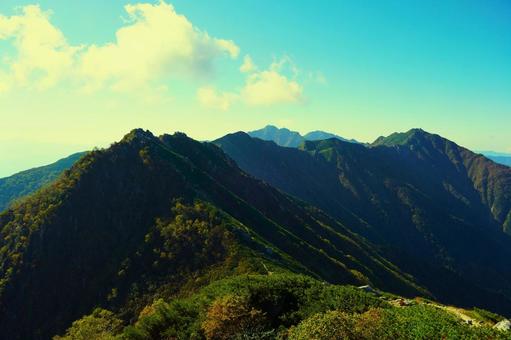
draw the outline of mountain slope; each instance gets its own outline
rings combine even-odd
[[[378,139],[371,147],[336,140],[306,141],[300,150],[292,150],[252,138],[242,133],[228,135],[215,142],[246,171],[289,193],[318,206],[382,247],[382,251],[406,271],[410,272],[440,300],[465,306],[478,305],[510,314],[511,272],[509,264],[511,240],[502,230],[507,231],[509,227],[511,173],[509,169],[494,163],[438,136],[419,130],[413,130],[407,133]]]
[[[40,188],[56,179],[63,171],[68,169],[79,159],[86,153],[84,152],[80,152],[59,160],[52,164],[23,171],[5,178],[0,178],[0,211],[6,209],[14,200],[32,193]]]
[[[335,283],[363,284],[368,283],[387,290],[411,295],[428,293],[403,272],[376,252],[370,243],[320,211],[290,197],[242,172],[219,148],[211,144],[196,142],[183,134],[165,135],[158,138],[146,131],[134,130],[108,149],[89,153],[54,183],[0,214],[0,333],[11,339],[45,338],[63,331],[74,320],[98,307],[111,308],[126,321],[132,320],[153,297],[170,297],[184,287],[198,285],[216,278],[241,272],[254,272],[271,270],[300,272]]]
[[[451,182],[455,182],[458,177],[469,181],[465,183],[468,191],[471,187],[475,189],[480,201],[504,231],[509,231],[511,227],[511,169],[495,163],[489,160],[437,135],[429,134],[418,128],[405,133],[397,133],[385,138],[380,138],[374,142],[372,146],[384,145],[397,148],[403,152],[413,151],[416,157],[422,161],[431,163],[430,168],[443,166],[439,169],[432,169],[438,177],[443,176],[448,178]],[[478,201],[475,197],[472,201]]]

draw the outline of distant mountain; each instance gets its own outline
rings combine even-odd
[[[313,141],[329,139],[333,138],[348,142],[354,143],[358,143],[358,141],[351,139],[349,140],[334,134],[318,130],[307,133],[303,136],[305,140]]]
[[[490,151],[480,151],[479,153],[483,154],[483,155],[497,163],[504,165],[511,166],[511,154],[506,153],[502,153]]]
[[[334,138],[344,141],[347,141],[357,143],[357,140],[349,140],[331,133],[320,131],[312,131],[303,136],[299,133],[295,131],[292,131],[286,128],[278,128],[269,124],[267,126],[259,130],[248,132],[249,136],[268,141],[272,141],[281,146],[298,148],[305,140],[320,140]]]
[[[49,165],[39,167],[23,171],[5,178],[0,178],[0,211],[6,209],[10,203],[19,198],[30,194],[45,185],[55,180],[63,171],[68,169],[80,158],[86,153],[81,151],[80,153],[76,153]]]
[[[508,263],[511,253],[511,169],[497,164],[439,136],[417,129],[404,133],[398,133],[377,139],[371,146],[342,142],[336,139],[317,141],[307,141],[298,149],[283,148],[273,143],[255,139],[243,133],[230,134],[215,141],[245,171],[288,193],[319,207],[380,246],[381,251],[405,271],[410,273],[440,300],[453,304],[485,306],[511,315],[511,268]]]
[[[486,156],[490,159],[497,163],[511,167],[511,157],[509,156]]]
[[[93,151],[84,156],[54,182],[0,214],[0,332],[5,339],[46,339],[65,330],[74,320],[92,312],[80,325],[86,326],[98,319],[106,331],[162,309],[151,307],[152,302],[162,298],[169,300],[183,289],[192,291],[210,282],[231,275],[261,273],[300,273],[334,283],[362,285],[367,284],[401,294],[430,296],[426,289],[415,283],[414,279],[382,256],[369,241],[351,231],[348,227],[317,209],[285,194],[245,173],[214,144],[197,142],[180,133],[155,137],[148,131],[134,130],[108,149]],[[283,291],[275,291],[267,298],[277,302],[279,308],[291,308],[304,302]],[[180,311],[160,319],[176,327],[197,316],[181,304]],[[320,294],[329,304],[338,298],[320,290],[324,284],[316,284],[307,299]],[[289,327],[299,321],[299,315],[277,321]],[[107,308],[115,313],[115,318],[106,312],[93,312],[96,307]],[[291,286],[311,285],[299,277]],[[252,300],[264,305],[266,297],[254,296]],[[132,329],[131,338],[159,338],[154,335],[135,336]],[[170,322],[177,316],[180,321]]]
[[[250,136],[264,140],[270,140],[274,142],[279,145],[286,147],[297,147],[305,140],[298,132],[292,131],[286,128],[279,128],[269,125],[261,129],[249,132],[248,133]]]
[[[511,154],[509,153],[498,152],[490,151],[478,151],[478,153],[480,153],[486,156],[508,157],[511,157]]]

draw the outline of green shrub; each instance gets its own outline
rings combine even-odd
[[[289,334],[289,340],[300,340],[304,339],[315,340],[325,340],[336,339],[340,340],[347,339],[356,339],[356,334],[354,333],[355,319],[352,315],[339,311],[330,311],[323,314],[317,314],[300,323],[297,327],[292,328]]]
[[[64,336],[57,336],[53,338],[56,340],[88,340],[92,339],[101,340],[113,340],[118,333],[122,330],[122,321],[116,318],[113,313],[107,310],[97,308],[94,310],[92,314],[86,316],[81,319],[74,322],[73,323]]]
[[[238,331],[237,337],[243,335],[247,338],[256,333],[258,337],[269,336],[279,329],[286,329],[315,314],[337,309],[346,313],[361,313],[375,307],[389,307],[386,303],[370,294],[349,286],[337,286],[324,283],[303,275],[289,274],[274,274],[272,275],[243,275],[213,282],[188,298],[172,300],[169,304],[159,300],[142,312],[137,323],[125,330],[124,334],[127,339],[139,339],[140,334],[155,338],[166,336],[170,337],[187,338],[206,336],[214,338],[211,334],[229,334],[233,336]],[[233,316],[237,313],[244,315],[241,320]]]

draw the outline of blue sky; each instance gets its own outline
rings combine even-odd
[[[183,131],[196,139],[211,139],[232,131],[255,129],[270,123],[303,132],[320,129],[368,142],[379,136],[416,127],[440,134],[472,149],[511,152],[511,3],[504,1],[270,1],[185,0],[164,2],[92,1],[73,2],[61,0],[31,1],[1,0],[0,5],[0,118],[7,127],[0,136],[0,177],[33,166],[49,162],[73,152],[107,145],[135,127],[149,128],[156,133]]]

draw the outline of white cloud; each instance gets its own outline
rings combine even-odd
[[[217,91],[213,86],[209,86],[200,88],[197,93],[197,97],[199,101],[204,107],[223,110],[223,111],[228,110],[233,102],[238,98],[237,94],[229,92],[221,92]]]
[[[136,91],[137,96],[150,102],[163,102],[172,96],[170,82],[187,78],[203,78],[211,74],[216,60],[223,57],[238,58],[240,48],[232,41],[213,37],[196,27],[184,16],[177,13],[173,6],[162,0],[155,4],[143,3],[126,5],[127,21],[115,33],[115,38],[111,43],[74,46],[68,43],[65,36],[50,20],[50,12],[44,11],[37,5],[23,6],[20,13],[12,16],[0,16],[0,40],[12,41],[13,53],[7,52],[0,61],[0,92],[21,88],[43,90],[59,85],[86,92],[107,89],[115,91]],[[239,71],[245,74],[244,83],[237,89],[230,92],[217,91],[213,86],[200,88],[197,92],[197,99],[203,106],[226,110],[236,101],[252,106],[268,106],[274,104],[301,102],[303,95],[303,87],[298,80],[299,71],[288,56],[275,61],[266,70],[259,70],[249,55],[245,55]]]
[[[126,89],[142,86],[150,81],[171,75],[202,75],[211,71],[213,61],[224,53],[235,59],[239,53],[239,48],[234,42],[226,40],[213,38],[206,33],[198,29],[185,17],[176,13],[173,6],[162,1],[157,5],[147,4],[126,5],[125,9],[129,17],[129,24],[116,32],[116,41],[102,46],[91,45],[84,54],[81,63],[81,73],[95,84],[109,84],[115,89]]]
[[[73,46],[68,44],[63,33],[50,22],[50,13],[42,11],[36,4],[23,7],[20,14],[8,17],[0,15],[0,40],[12,40],[16,54],[0,61],[0,90],[15,87],[35,87],[43,89],[53,86],[64,80],[71,80],[89,91],[106,87],[115,90],[127,90],[148,87],[150,83],[167,80],[171,76],[199,77],[210,74],[216,59],[224,55],[237,58],[240,49],[233,41],[211,37],[205,32],[198,29],[184,16],[177,13],[172,5],[160,0],[158,4],[143,3],[124,6],[128,17],[127,23],[117,31],[115,41],[103,45]],[[151,84],[158,87],[162,84]]]
[[[298,71],[289,58],[285,57],[277,61],[273,62],[268,70],[261,71],[253,73],[248,76],[244,87],[241,92],[241,96],[248,105],[259,106],[268,106],[273,104],[288,103],[295,103],[300,101],[303,97],[303,87],[296,80],[291,79],[296,77]],[[292,76],[286,75],[283,70],[286,66],[291,70]]]
[[[243,73],[249,73],[255,71],[257,68],[249,54],[244,57],[243,63],[240,67],[240,71]]]
[[[214,108],[224,110],[229,109],[233,102],[238,101],[250,106],[270,106],[275,104],[298,103],[303,99],[303,86],[295,79],[299,72],[295,65],[289,57],[284,57],[273,62],[267,70],[258,71],[251,59],[247,54],[240,70],[243,73],[249,73],[246,77],[244,86],[239,90],[235,92],[222,92],[218,91],[212,86],[202,87],[197,93],[197,100],[205,107]]]
[[[68,44],[62,32],[52,25],[49,20],[50,13],[42,11],[38,5],[24,6],[21,14],[8,17],[0,15],[0,40],[12,39],[13,46],[16,51],[16,55],[12,57],[4,57],[2,61],[4,65],[0,74],[0,89],[6,90],[13,87],[27,87],[39,89],[44,89],[54,85],[68,74],[72,68],[74,57],[79,49]]]

